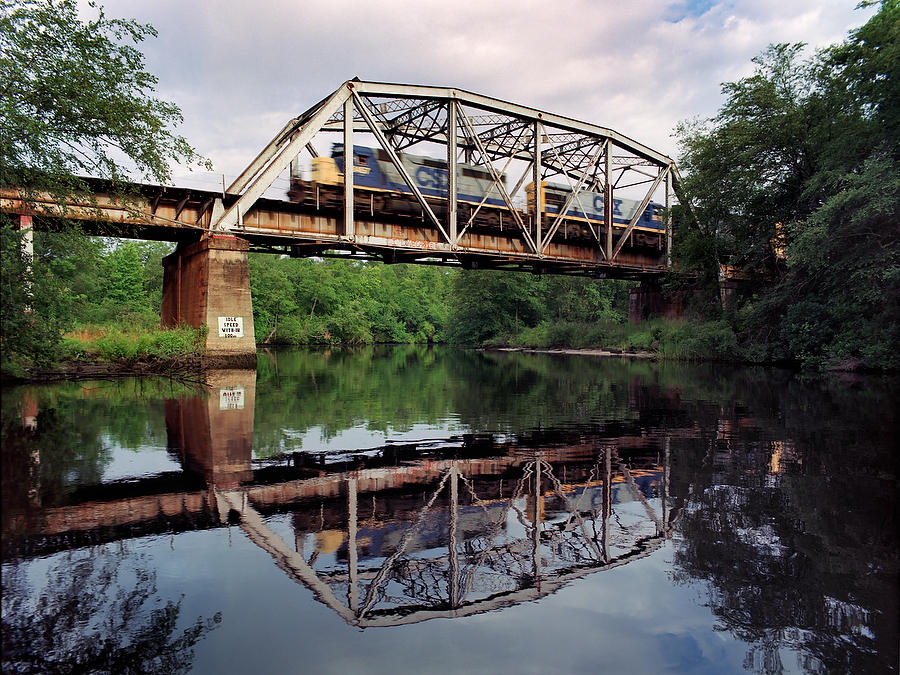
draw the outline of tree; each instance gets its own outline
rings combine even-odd
[[[86,21],[80,17],[76,0],[0,0],[0,146],[0,186],[18,188],[26,199],[45,191],[61,202],[69,194],[88,191],[84,176],[106,179],[125,196],[125,181],[143,179],[164,183],[170,178],[170,162],[205,163],[182,137],[171,130],[182,119],[178,106],[152,96],[158,79],[146,71],[142,55],[135,45],[156,34],[152,26],[107,17],[102,8],[91,5],[97,16]],[[31,266],[17,251],[19,235],[13,231],[12,218],[0,216],[3,233],[2,286],[0,361],[4,370],[49,361],[67,319],[66,306],[51,302],[52,290],[44,287],[52,279],[39,256]],[[40,214],[34,220],[40,231]]]
[[[461,273],[454,278],[453,292],[450,298],[449,336],[452,342],[472,344],[479,343],[495,336],[519,331],[523,328],[536,325],[543,317],[544,306],[541,279],[536,276],[519,272],[480,270],[472,270]]]
[[[157,34],[151,25],[107,17],[101,7],[95,20],[80,19],[76,0],[0,0],[0,66],[4,74],[0,104],[0,181],[3,185],[53,191],[58,197],[85,186],[78,176],[92,176],[117,181],[138,177],[164,182],[170,177],[170,159],[191,163],[202,160],[184,138],[169,129],[183,120],[177,105],[152,97],[158,79],[145,70],[143,56],[134,45]]]
[[[786,358],[808,364],[860,361],[876,367],[900,367],[895,345],[900,341],[900,134],[900,91],[897,84],[900,59],[900,1],[883,0],[877,13],[843,43],[803,60],[802,45],[774,45],[754,61],[758,66],[753,76],[722,86],[727,99],[715,119],[680,125],[685,192],[693,199],[701,226],[681,238],[675,257],[702,280],[713,281],[720,263],[738,266],[750,279],[735,317],[745,344],[755,343],[768,358]]]
[[[145,299],[143,284],[143,275],[139,247],[136,243],[128,241],[121,244],[110,252],[105,261],[105,274],[104,295],[107,300],[127,311],[137,309]]]

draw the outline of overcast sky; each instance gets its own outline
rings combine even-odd
[[[873,14],[875,9],[856,10],[854,0],[458,0],[109,0],[102,2],[107,14],[153,24],[160,35],[142,44],[149,70],[159,77],[158,95],[179,105],[185,117],[181,132],[222,173],[237,175],[288,119],[302,112],[355,76],[366,80],[456,87],[608,127],[675,158],[678,151],[672,130],[681,119],[713,116],[721,103],[720,84],[752,73],[751,58],[775,42],[804,42],[816,48],[838,42]]]

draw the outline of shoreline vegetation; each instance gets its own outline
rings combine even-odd
[[[738,346],[734,334],[724,322],[692,322],[684,320],[655,319],[638,324],[618,323],[589,325],[561,323],[552,326],[541,325],[477,344],[452,344],[447,342],[417,341],[342,342],[333,340],[301,343],[279,342],[258,342],[257,349],[291,347],[324,348],[359,348],[382,344],[434,344],[485,351],[687,362],[714,362],[779,367],[787,364],[754,360]],[[51,366],[2,373],[2,384],[7,385],[75,380],[153,376],[169,378],[185,382],[201,381],[205,370],[234,366],[204,353],[205,331],[186,327],[171,329],[127,329],[96,326],[66,333]],[[836,372],[891,372],[887,369],[872,368],[858,358],[825,364],[821,370]]]

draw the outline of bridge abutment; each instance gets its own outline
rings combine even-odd
[[[163,259],[164,274],[161,321],[163,327],[175,327],[183,323],[198,329],[207,325],[206,354],[223,367],[256,367],[256,349],[248,264],[249,242],[230,235],[212,235],[186,245],[180,243],[175,252]]]

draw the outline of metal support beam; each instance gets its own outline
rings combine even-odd
[[[358,479],[354,477],[348,480],[348,576],[349,580],[348,593],[348,606],[355,614],[358,610],[359,598],[358,578],[357,521],[357,505]]]
[[[449,581],[450,605],[453,609],[460,605],[459,565],[459,556],[457,548],[458,540],[459,508],[459,493],[458,489],[459,477],[458,463],[454,461],[453,465],[450,470],[450,493],[449,512],[450,519],[448,548],[449,546]]]
[[[544,207],[543,201],[544,195],[542,185],[541,146],[541,141],[543,130],[540,121],[535,121],[534,126],[534,133],[533,146],[534,158],[532,168],[532,172],[534,192],[534,211],[533,215],[535,227],[535,241],[541,242],[541,220]]]
[[[612,144],[607,140],[606,144],[605,167],[605,176],[606,180],[604,194],[604,219],[607,230],[606,235],[606,258],[612,261],[613,253],[613,228],[614,204],[611,154],[612,156]]]
[[[447,134],[448,143],[447,148],[448,178],[447,188],[448,192],[448,224],[451,247],[456,248],[459,242],[458,223],[458,198],[457,148],[457,109],[458,103],[452,98],[448,103]]]
[[[666,174],[665,206],[666,212],[665,230],[666,242],[666,266],[671,268],[672,260],[673,228],[672,220],[670,199],[672,193],[673,173],[670,169]]]
[[[533,526],[532,552],[535,586],[540,590],[541,574],[540,554],[541,498],[542,462],[538,459],[535,463],[533,494]]]
[[[609,522],[612,510],[612,462],[611,460],[612,450],[611,446],[607,446],[605,450],[605,468],[602,498],[602,548],[605,561],[609,561]]]
[[[355,174],[353,143],[353,98],[349,97],[344,103],[343,151],[344,155],[344,235],[352,241],[354,237],[354,172]]]
[[[256,157],[248,166],[233,182],[225,191],[227,194],[240,194],[247,186],[252,178],[277,154],[279,147],[284,142],[284,136],[292,127],[296,122],[296,120],[292,120],[287,123],[261,152]]]

